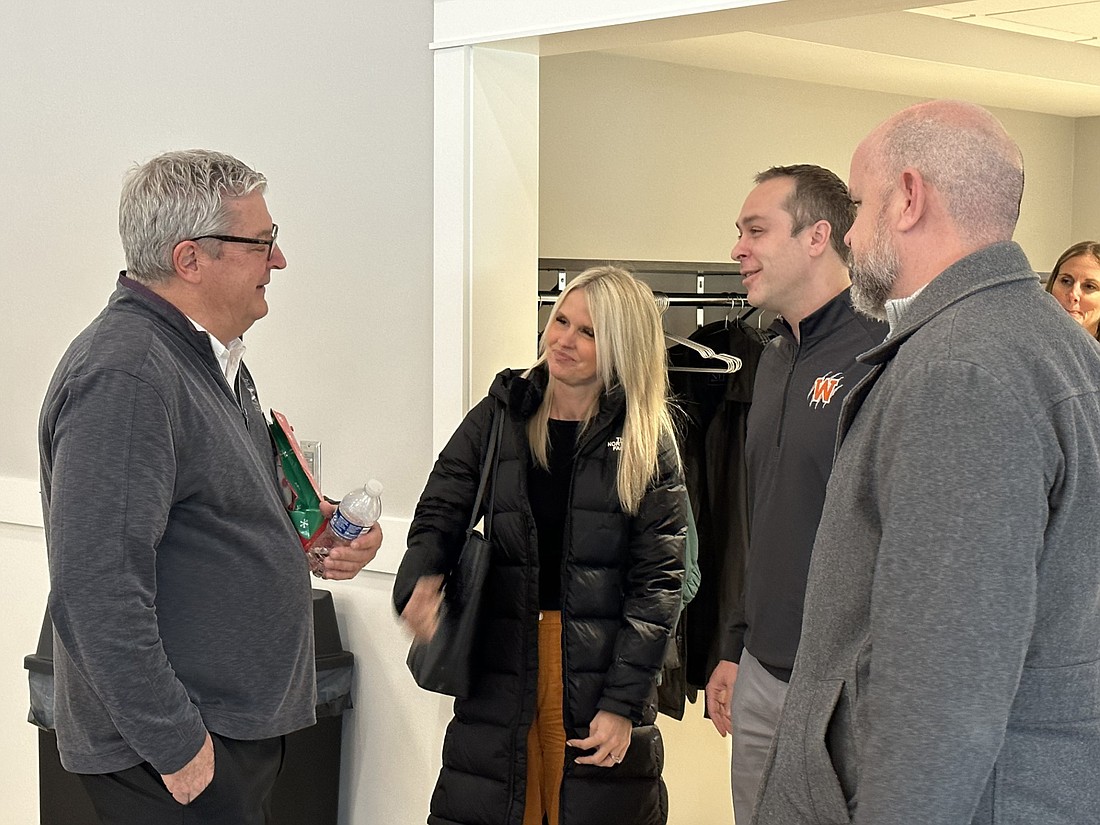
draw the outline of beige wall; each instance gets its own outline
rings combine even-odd
[[[755,173],[772,165],[806,162],[827,166],[846,179],[852,150],[875,124],[917,98],[700,69],[599,54],[578,54],[543,59],[541,69],[540,256],[549,257],[725,261],[735,238],[734,220]],[[1046,268],[1071,237],[1075,124],[1072,119],[1006,110],[994,110],[1025,152],[1027,183],[1017,238],[1038,268]],[[1100,147],[1100,127],[1093,127],[1094,146]]]
[[[726,261],[736,235],[734,220],[756,172],[773,165],[806,162],[830,167],[846,180],[852,150],[875,124],[916,99],[906,97],[700,69],[598,54],[577,54],[541,60],[539,255],[545,257],[644,260]],[[1085,187],[1072,199],[1075,140],[1092,151],[1077,153],[1079,167],[1100,165],[1100,118],[1078,124],[1066,118],[997,109],[995,113],[1021,145],[1026,163],[1026,190],[1017,238],[1038,269],[1047,269],[1071,238],[1074,210],[1092,217],[1093,235],[1100,235],[1100,199],[1095,186]],[[659,720],[666,739],[666,775],[670,797],[670,825],[731,822],[728,745],[703,717],[701,703],[688,707],[685,721]],[[689,278],[682,289],[695,289]]]
[[[1076,149],[1074,158],[1073,221],[1072,235],[1066,238],[1065,247],[1077,241],[1100,239],[1100,117],[1081,118],[1076,121]],[[1042,269],[1049,270],[1057,259],[1057,254],[1042,265]]]

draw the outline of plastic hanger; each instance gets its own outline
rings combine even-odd
[[[722,366],[708,367],[694,367],[671,365],[667,368],[671,371],[720,374],[728,374],[738,371],[742,365],[741,359],[735,356],[719,353],[710,348],[697,342],[666,332],[665,336],[666,340],[682,345],[695,352],[704,358],[721,362]]]

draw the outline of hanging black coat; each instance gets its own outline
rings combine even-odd
[[[745,452],[746,429],[757,365],[768,339],[762,331],[742,322],[716,322],[699,329],[689,337],[719,352],[737,356],[743,362],[740,370],[728,375],[670,372],[670,382],[686,415],[681,449],[685,467],[686,481],[699,533],[700,586],[694,600],[686,607],[682,621],[684,634],[683,676],[688,686],[681,689],[691,695],[692,688],[703,689],[720,657],[719,644],[728,619],[739,606],[744,576],[744,561],[748,545],[748,485]],[[681,347],[670,349],[670,361],[682,365],[697,365],[697,356]],[[665,711],[677,715],[675,683],[661,687]]]
[[[587,737],[589,723],[599,709],[629,718],[634,726],[625,760],[611,769],[574,763],[583,752],[567,747],[560,807],[562,825],[660,825],[667,820],[667,794],[659,773],[665,757],[656,719],[656,677],[679,610],[686,528],[682,507],[683,481],[668,455],[662,455],[659,477],[650,485],[635,516],[624,513],[618,499],[616,481],[625,407],[621,391],[602,395],[599,413],[579,437],[562,556],[562,611],[563,713],[567,739]],[[535,712],[537,680],[538,554],[535,523],[528,500],[527,479],[531,461],[525,425],[541,401],[546,372],[536,371],[529,380],[508,369],[498,375],[487,398],[472,409],[439,456],[418,504],[393,592],[396,609],[403,610],[419,577],[449,571],[460,549],[477,489],[481,462],[497,400],[504,403],[505,424],[500,452],[492,527],[493,550],[476,664],[478,673],[470,698],[458,700],[443,744],[443,766],[431,803],[430,825],[520,825],[524,813],[527,734]]]

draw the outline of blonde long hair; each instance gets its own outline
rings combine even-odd
[[[617,479],[617,493],[624,511],[635,515],[648,485],[657,476],[659,451],[669,448],[679,463],[675,428],[670,409],[664,340],[659,311],[651,289],[621,267],[601,266],[585,270],[566,286],[552,308],[551,324],[568,295],[576,289],[584,292],[592,321],[596,348],[596,369],[604,392],[621,387],[624,393],[626,409]],[[550,376],[540,407],[528,422],[527,430],[533,456],[541,467],[548,467],[549,435],[548,423],[556,381]],[[547,360],[544,331],[540,344],[540,357],[526,375]],[[582,424],[582,432],[599,407],[596,400]]]

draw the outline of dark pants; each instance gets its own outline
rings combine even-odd
[[[285,750],[284,737],[252,741],[232,740],[212,734],[215,758],[214,777],[205,790],[188,805],[179,805],[168,791],[156,770],[147,762],[116,773],[80,776],[103,825],[265,825],[269,822],[272,790],[282,766]]]

